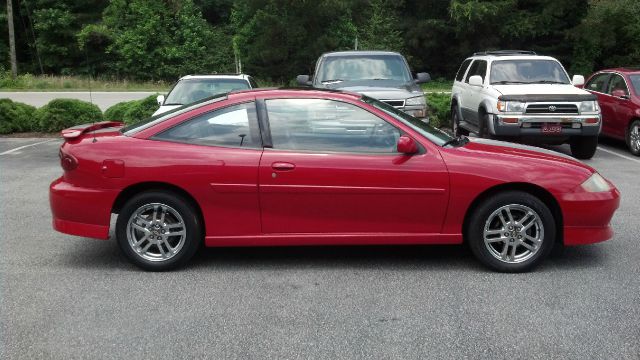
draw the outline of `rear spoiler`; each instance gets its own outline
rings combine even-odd
[[[89,132],[105,128],[116,127],[120,127],[124,126],[124,122],[112,121],[103,121],[101,122],[91,123],[87,124],[79,125],[66,129],[62,130],[61,133],[62,137],[66,139],[71,139],[76,138],[88,132]]]

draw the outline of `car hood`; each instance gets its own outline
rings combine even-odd
[[[496,85],[492,86],[503,95],[526,95],[537,94],[560,95],[588,95],[589,92],[569,84],[514,84],[510,85]]]
[[[331,83],[323,85],[324,88],[346,91],[359,93],[365,95],[378,99],[400,100],[423,95],[423,93],[419,85],[412,83],[400,83],[396,81],[376,80],[369,81],[347,81],[335,83]]]

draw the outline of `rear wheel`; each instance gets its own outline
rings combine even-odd
[[[630,125],[626,135],[627,144],[631,153],[636,156],[640,156],[640,120],[634,120]]]
[[[598,142],[598,136],[577,136],[570,139],[570,146],[572,154],[575,158],[580,159],[588,159],[592,158],[596,151]]]
[[[202,241],[202,233],[200,221],[196,211],[190,203],[180,196],[174,193],[159,191],[151,191],[136,195],[124,205],[118,217],[116,225],[116,233],[118,245],[129,260],[139,267],[151,271],[160,271],[169,270],[183,265],[194,255]]]
[[[455,105],[451,107],[452,125],[452,129],[453,135],[457,137],[461,135],[465,135],[465,136],[469,135],[469,132],[465,129],[460,127],[460,122],[459,111],[458,107]]]
[[[536,197],[527,193],[518,191],[507,191],[491,197],[478,206],[471,215],[466,234],[471,250],[479,261],[493,270],[504,272],[524,272],[532,269],[548,256],[554,245],[556,231],[554,218],[548,207]]]

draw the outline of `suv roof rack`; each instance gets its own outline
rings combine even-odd
[[[537,55],[536,52],[532,51],[522,50],[494,50],[492,51],[487,51],[477,52],[473,54],[474,56],[483,55],[497,55],[501,56],[518,55]]]

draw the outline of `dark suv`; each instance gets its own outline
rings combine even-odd
[[[425,96],[419,84],[427,82],[431,79],[428,73],[417,73],[414,79],[406,59],[400,54],[395,52],[379,51],[344,51],[342,52],[332,52],[323,54],[317,61],[313,79],[308,75],[299,75],[297,79],[298,85],[327,89],[334,89],[361,93],[387,103],[415,117],[424,118],[427,114],[427,106]]]

